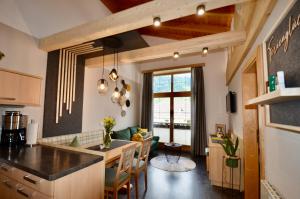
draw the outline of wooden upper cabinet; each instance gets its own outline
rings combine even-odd
[[[30,75],[13,71],[5,70],[7,69],[1,69],[0,67],[0,104],[5,105],[20,105],[39,106],[40,104],[41,86],[42,78],[40,77]]]

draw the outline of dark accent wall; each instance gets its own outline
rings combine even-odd
[[[285,79],[286,87],[300,87],[300,52],[299,54],[300,46],[300,27],[298,27],[293,33],[291,38],[290,38],[287,52],[284,52],[283,46],[279,48],[278,52],[272,57],[272,61],[268,60],[268,73],[276,75],[277,71],[281,71],[281,70],[285,72]],[[270,106],[270,121],[273,123],[283,124],[287,125],[300,126],[300,101],[298,100],[296,101],[290,101],[282,103],[275,104]],[[272,35],[273,37],[272,46],[274,46],[286,32],[289,28],[289,18],[291,17],[294,19],[298,17],[300,13],[300,1],[297,1],[293,7],[287,14],[283,20],[276,28],[266,42],[267,47]]]
[[[82,119],[83,99],[84,77],[84,59],[82,56],[78,56],[77,60],[76,79],[76,85],[75,102],[73,102],[72,113],[73,114],[69,114],[65,107],[66,104],[64,104],[63,109],[63,116],[59,120],[58,124],[55,123],[56,105],[57,88],[58,78],[59,54],[59,50],[48,53],[47,67],[46,82],[45,95],[44,110],[43,133],[43,137],[49,137],[69,134],[78,133],[82,132]]]

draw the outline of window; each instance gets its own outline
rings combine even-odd
[[[153,83],[154,81],[153,89],[154,87],[153,91],[154,93],[171,92],[171,75],[162,75],[160,76],[154,76],[154,80]]]
[[[153,77],[154,106],[154,118],[153,122],[154,128],[154,135],[160,136],[160,142],[174,142],[189,146],[191,145],[191,72],[184,72],[186,73],[181,73],[162,75],[158,75]]]
[[[185,73],[181,74],[176,74],[173,76],[174,80],[174,92],[187,91],[191,91],[191,73]]]

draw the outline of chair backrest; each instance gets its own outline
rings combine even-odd
[[[119,178],[121,174],[125,172],[129,174],[130,175],[132,167],[132,164],[136,147],[136,145],[133,145],[123,149],[122,148],[122,152],[119,163],[116,175],[116,179],[115,182],[119,182]]]
[[[137,161],[137,164],[138,166],[141,160],[144,161],[145,165],[147,165],[149,155],[151,147],[152,139],[152,137],[150,137],[146,139],[142,142],[142,145],[139,151],[139,153]],[[135,167],[138,168],[140,167]]]

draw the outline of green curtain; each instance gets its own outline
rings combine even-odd
[[[196,68],[192,68],[192,87],[191,92],[192,90],[191,105],[191,134],[192,132],[191,141],[191,151],[193,156],[205,155],[205,147],[207,147],[207,135],[206,130],[205,97],[204,85],[203,68],[201,67],[194,67]]]
[[[143,82],[142,99],[142,103],[141,122],[141,126],[142,128],[146,128],[149,130],[147,131],[152,131],[153,111],[153,79],[152,81],[153,77],[152,72],[150,73],[144,73],[143,76]]]

